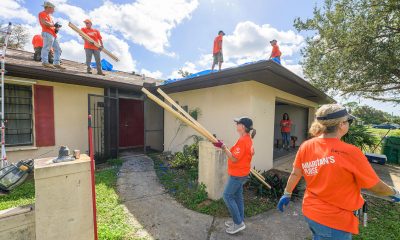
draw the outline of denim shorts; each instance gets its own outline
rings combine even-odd
[[[305,218],[306,222],[308,223],[309,227],[313,234],[313,240],[351,240],[352,238],[352,234],[348,232],[343,231],[331,228],[316,222],[306,217]]]

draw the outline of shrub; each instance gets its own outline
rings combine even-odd
[[[182,152],[177,152],[170,163],[173,168],[180,168],[189,169],[193,168],[196,169],[198,168],[199,148],[199,143],[202,138],[197,136],[192,136],[194,140],[194,143],[190,145],[185,145]]]
[[[373,148],[377,141],[378,141],[376,137],[372,133],[372,132],[368,130],[368,128],[362,125],[351,125],[349,130],[347,134],[342,138],[342,140],[350,144],[352,144],[362,149],[362,150],[366,150],[368,146],[369,149]]]

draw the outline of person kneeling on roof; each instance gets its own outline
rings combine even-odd
[[[270,41],[270,43],[272,47],[272,51],[269,59],[270,59],[279,64],[281,64],[281,51],[279,50],[279,46],[277,44],[277,40],[273,39],[275,40]]]
[[[33,57],[34,61],[41,61],[41,54],[43,46],[43,39],[41,35],[39,34],[36,35],[35,34],[32,40],[32,44],[34,49],[34,53]],[[48,62],[52,64],[53,62],[53,57],[54,53],[52,47],[49,52],[48,58]]]
[[[97,43],[101,45],[99,48],[94,45],[95,44],[84,39],[84,47],[86,55],[87,74],[91,74],[92,73],[90,64],[91,64],[92,55],[94,55],[98,75],[105,75],[102,71],[102,67],[100,59],[100,52],[103,48],[102,36],[101,36],[100,32],[96,29],[92,28],[92,24],[91,20],[87,19],[84,22],[86,26],[80,30],[86,34]]]

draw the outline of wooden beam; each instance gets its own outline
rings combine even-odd
[[[76,32],[83,38],[87,41],[91,43],[98,48],[102,46],[97,42],[95,41],[91,38],[85,33],[81,31],[78,27],[70,22],[69,22],[68,26]],[[103,52],[114,60],[118,62],[119,61],[118,57],[117,57],[109,51],[106,49],[104,48],[100,51]]]

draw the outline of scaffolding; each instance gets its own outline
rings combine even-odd
[[[1,90],[1,99],[0,97],[1,105],[1,110],[0,114],[1,118],[1,154],[0,165],[0,169],[7,166],[8,164],[5,145],[5,113],[4,104],[5,100],[4,91],[4,82],[5,68],[5,64],[6,50],[8,45],[8,41],[10,37],[11,33],[11,26],[12,26],[11,22],[5,27],[0,29],[0,33],[2,37],[4,34],[4,41],[1,53],[1,86],[0,84]]]

